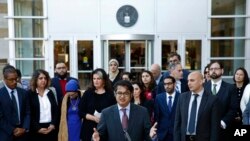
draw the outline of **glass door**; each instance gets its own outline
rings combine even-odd
[[[110,40],[102,40],[102,44],[104,52],[103,57],[103,62],[105,70],[108,72],[108,63],[110,59],[117,59],[119,63],[119,70],[122,72],[130,72],[132,77],[132,80],[138,80],[139,75],[143,69],[148,69],[151,64],[152,60],[152,52],[153,38],[150,40],[139,38],[136,36],[138,38],[130,38],[126,40],[126,38],[117,40],[119,39],[116,38],[118,37],[110,38]]]

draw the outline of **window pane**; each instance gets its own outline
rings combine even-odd
[[[77,41],[78,57],[78,70],[93,70],[93,41]]]
[[[89,85],[91,85],[91,73],[78,73],[78,79],[80,84],[80,88],[83,90],[86,90]]]
[[[217,19],[212,19],[211,28],[211,36],[214,37],[240,37],[245,36],[245,18],[215,18]]]
[[[131,67],[145,67],[145,42],[143,41],[131,41],[130,45],[131,55],[130,54],[131,58]]]
[[[108,61],[109,60],[113,58],[117,59],[117,60],[119,63],[119,68],[125,68],[125,41],[110,41],[109,44],[109,57]]]
[[[34,38],[39,37],[43,37],[44,33],[43,32],[43,20],[41,19],[15,19],[15,37],[32,37]]]
[[[15,54],[16,58],[43,58],[44,56],[44,48],[43,41],[28,40],[24,40],[22,41],[15,41]]]
[[[162,55],[161,53],[162,57],[162,70],[167,70],[168,66],[168,57],[171,52],[177,52],[178,48],[177,44],[177,40],[163,40],[162,43]]]
[[[212,15],[244,15],[246,12],[246,0],[222,0],[224,1],[220,0],[212,0]]]
[[[43,3],[42,1],[44,0],[14,0],[14,15],[17,16],[43,16]]]
[[[22,76],[26,77],[28,76],[32,76],[33,72],[38,69],[43,69],[45,68],[45,64],[44,66],[45,62],[42,60],[17,60],[16,63],[16,68],[19,68],[22,74]]]
[[[216,60],[219,61],[223,64],[224,68],[224,74],[222,75],[227,76],[232,76],[235,70],[240,67],[244,67],[245,61],[243,60]]]
[[[241,40],[237,39],[239,40],[211,40],[211,57],[241,57],[245,56],[245,40]]]
[[[55,40],[54,43],[54,65],[55,65],[59,62],[64,62],[69,69],[70,64],[68,63],[70,63],[69,58],[70,58],[69,55],[70,55],[69,52],[69,41],[67,40]],[[55,66],[54,67],[55,69]]]
[[[185,56],[186,54],[185,67],[186,69],[195,70],[200,70],[201,68],[201,40],[186,40],[186,46],[185,44],[186,50]]]

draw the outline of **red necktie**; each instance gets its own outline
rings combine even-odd
[[[126,109],[125,108],[120,110],[123,112],[122,121],[122,126],[124,130],[127,130],[128,126],[128,117],[126,113]]]

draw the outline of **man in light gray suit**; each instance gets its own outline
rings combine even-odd
[[[150,123],[149,116],[147,111],[148,110],[143,107],[130,103],[130,101],[132,97],[133,92],[133,88],[132,84],[128,81],[124,80],[119,80],[115,85],[115,95],[117,103],[117,104],[109,107],[103,110],[99,124],[97,125],[97,129],[94,128],[94,132],[92,138],[95,141],[100,141],[98,140],[105,141],[143,141],[141,140],[147,141],[151,141],[151,139],[149,135],[150,129]]]

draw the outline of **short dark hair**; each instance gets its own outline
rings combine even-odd
[[[181,57],[178,53],[174,52],[172,52],[169,54],[169,58],[171,58],[175,56],[177,57],[179,61],[181,61]]]
[[[18,69],[16,69],[17,75],[19,78],[22,78],[22,75],[20,70]]]
[[[7,64],[3,69],[3,74],[4,78],[7,78],[7,75],[10,73],[17,73],[16,68],[14,66]]]
[[[124,80],[120,80],[116,82],[114,86],[114,91],[116,92],[117,91],[117,87],[119,86],[123,86],[127,87],[128,91],[129,90],[132,94],[134,89],[130,81]]]
[[[167,79],[171,79],[173,83],[177,83],[176,82],[175,78],[171,76],[168,76],[164,78],[164,80]]]
[[[218,63],[221,69],[224,69],[224,67],[221,61],[219,61],[215,60],[217,61],[213,61],[209,64],[209,68],[210,70],[211,65],[217,63]]]

